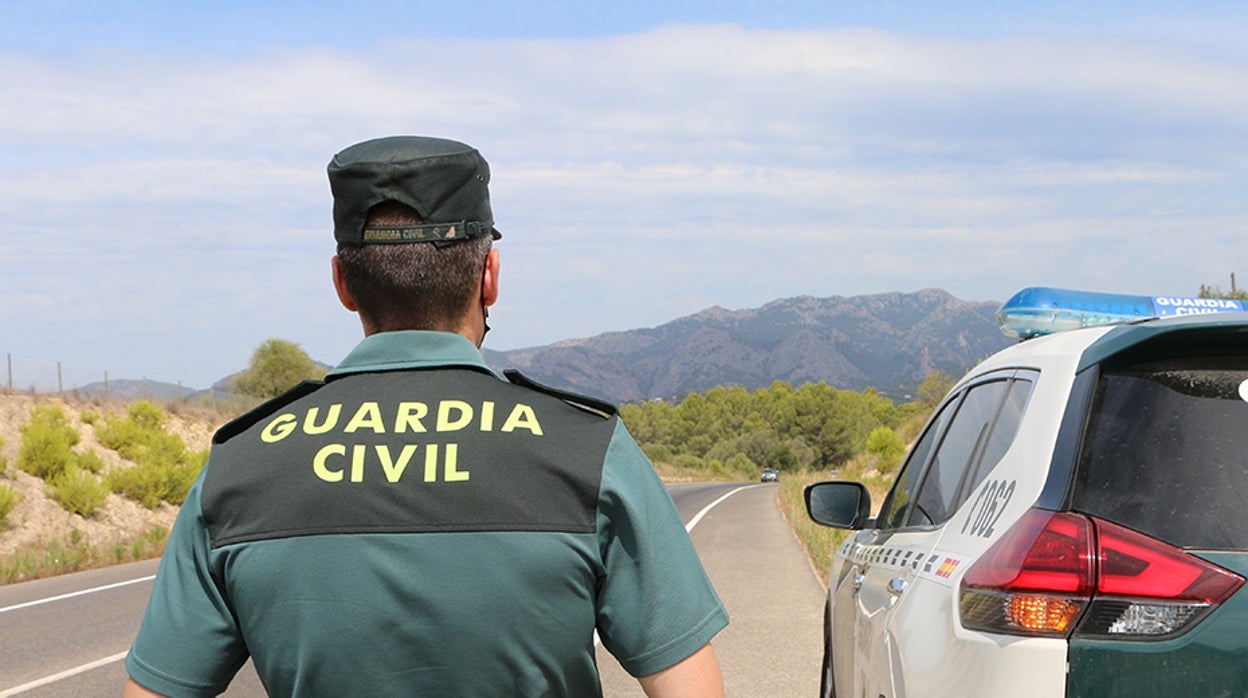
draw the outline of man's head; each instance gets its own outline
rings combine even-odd
[[[475,149],[453,140],[407,136],[376,139],[354,145],[337,154],[327,168],[334,201],[335,236],[339,249],[334,261],[335,284],[345,307],[359,312],[366,334],[405,329],[428,329],[461,332],[478,343],[483,335],[485,307],[493,303],[497,290],[498,257],[491,240],[501,237],[494,228],[488,193],[489,166]]]

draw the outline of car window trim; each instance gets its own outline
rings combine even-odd
[[[1078,457],[1082,450],[1088,424],[1092,411],[1092,402],[1101,372],[1100,364],[1096,364],[1076,373],[1067,397],[1067,402],[1057,434],[1044,486],[1034,506],[1038,508],[1055,511],[1070,509],[1074,496],[1074,481]]]
[[[943,444],[949,428],[963,406],[962,402],[970,390],[987,382],[1010,381],[1021,371],[1036,377],[1039,373],[1035,368],[1009,367],[994,370],[977,376],[962,383],[936,406],[924,429],[914,443],[919,444],[931,429],[937,428],[938,418],[945,409],[953,409],[940,434],[934,434],[935,442],[920,465],[906,460],[881,504],[877,517],[872,520],[873,530],[884,531],[935,529],[944,524],[911,524],[910,520],[913,513],[913,505],[907,510],[902,525],[883,527],[880,517],[888,511],[905,470],[916,466],[921,468],[917,475],[920,479],[913,490],[916,496],[926,480],[932,459]],[[1010,391],[1006,390],[994,414],[994,426],[1005,397]],[[958,485],[959,491],[967,475],[964,471]]]
[[[903,476],[909,468],[919,468],[916,477],[922,478],[930,461],[938,446],[943,440],[945,432],[967,391],[967,388],[959,388],[956,392],[951,392],[936,407],[914,443],[916,446],[923,441],[931,430],[941,428],[941,433],[933,433],[934,444],[925,456],[923,462],[917,464],[910,459],[914,455],[912,450],[899,469],[887,494],[882,502],[875,523],[875,530],[892,531],[907,528],[911,512],[906,510],[902,525],[882,527],[880,517],[888,513]],[[942,427],[938,421],[946,409],[952,410],[950,418]],[[921,480],[913,489],[917,493]]]
[[[943,446],[950,428],[964,409],[967,395],[974,389],[992,383],[1001,382],[1007,385],[994,409],[992,418],[985,429],[981,430],[967,463],[959,475],[954,500],[954,509],[961,504],[962,489],[966,481],[968,473],[976,467],[1006,398],[1014,376],[1018,369],[1008,368],[995,370],[981,375],[963,385],[960,390],[962,398],[954,412],[950,417],[932,450],[928,455],[913,497],[916,503],[931,473],[933,457]],[[919,528],[909,524],[914,511],[913,505],[906,514],[905,521],[899,528]],[[948,522],[949,516],[945,520],[924,526],[938,527]]]
[[[1035,369],[1019,368],[1014,370],[1006,390],[989,425],[983,445],[977,446],[977,451],[973,456],[972,463],[964,474],[957,496],[955,508],[965,502],[972,492],[973,487],[972,483],[978,480],[987,445],[995,434],[1006,405],[1017,384],[1021,382],[1029,384],[1027,396],[1020,411],[1019,426],[1025,417],[1041,372]],[[1017,425],[1015,431],[1015,437],[1019,429]]]

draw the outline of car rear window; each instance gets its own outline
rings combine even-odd
[[[1080,456],[1074,499],[1075,508],[1187,549],[1248,550],[1248,421],[1248,359],[1243,348],[1229,348],[1226,342],[1186,344],[1197,356],[1183,356],[1182,346],[1157,347],[1150,357],[1146,347],[1123,360],[1102,367]]]

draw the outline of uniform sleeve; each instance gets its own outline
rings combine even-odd
[[[670,667],[697,651],[728,623],[728,615],[707,576],[669,494],[650,463],[620,422],[608,448],[603,473],[598,512],[599,542],[605,572],[599,588],[597,627],[602,643],[631,675],[643,677]]]
[[[159,567],[140,630],[126,658],[127,671],[134,680],[148,689],[172,698],[214,696],[222,692],[247,658],[247,651],[222,588],[212,573],[208,533],[202,515],[200,496],[207,465],[189,492],[175,523]]]

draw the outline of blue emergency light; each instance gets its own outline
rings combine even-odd
[[[1045,287],[1029,287],[1020,291],[1005,303],[996,315],[998,326],[1004,334],[1019,340],[1076,328],[1131,322],[1160,317],[1224,312],[1243,311],[1248,308],[1244,301],[1236,300],[1173,296],[1149,296],[1080,291]]]

